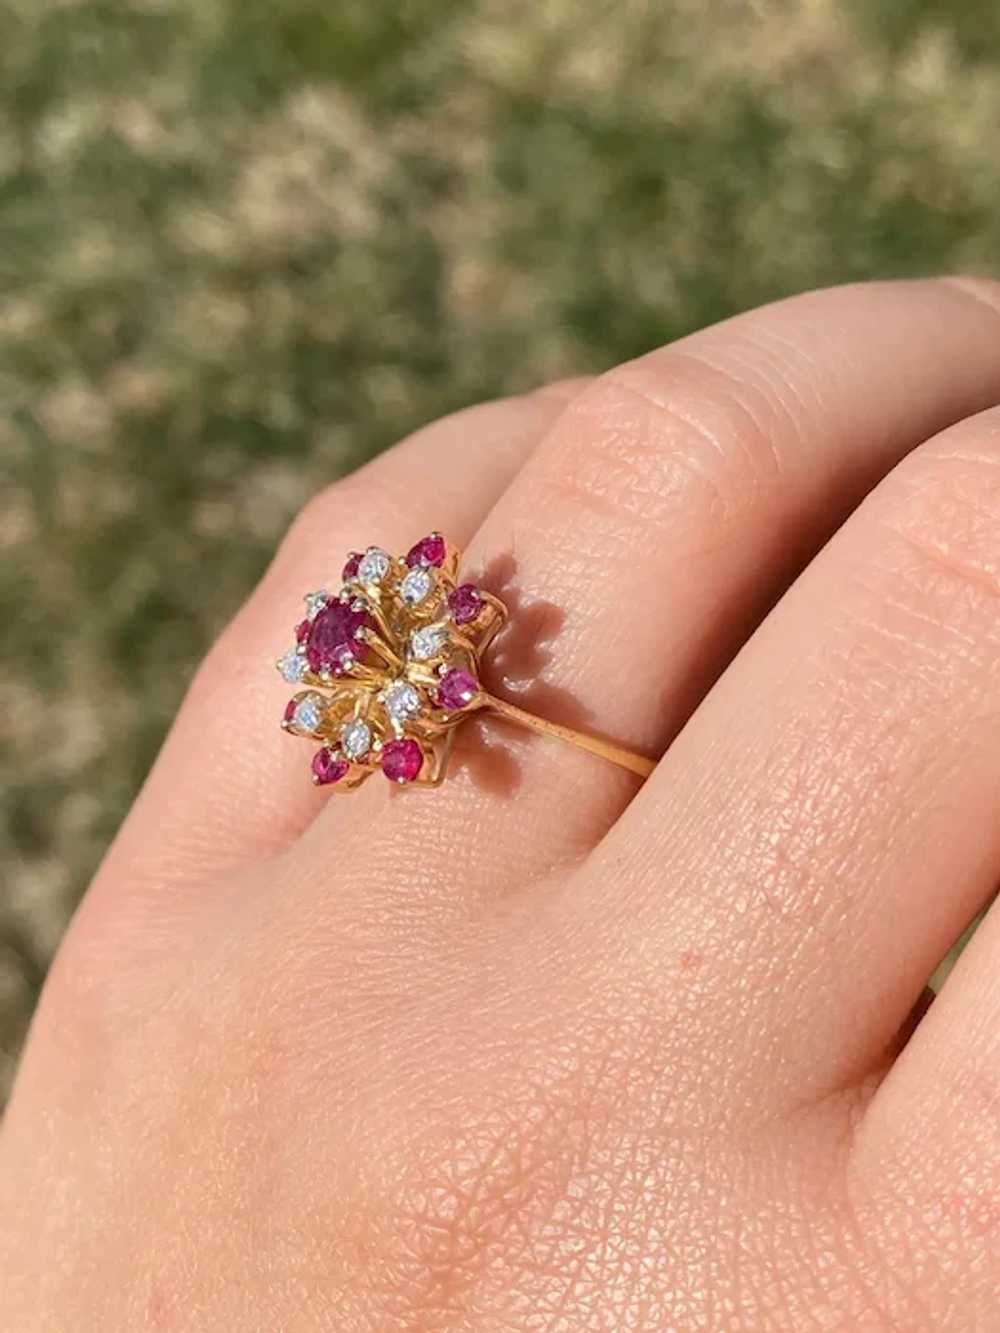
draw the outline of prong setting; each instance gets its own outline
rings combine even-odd
[[[421,539],[403,557],[394,557],[378,545],[348,554],[339,591],[322,590],[306,595],[307,619],[297,626],[296,643],[278,661],[278,670],[288,683],[310,687],[291,702],[282,723],[286,731],[321,743],[313,758],[311,776],[315,785],[350,791],[379,768],[395,786],[436,786],[444,776],[453,732],[483,696],[479,682],[481,652],[502,622],[474,585],[457,583],[459,555],[436,531]]]

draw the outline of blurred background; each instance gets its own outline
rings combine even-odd
[[[995,267],[1000,249],[1000,6],[989,0],[265,0],[0,0],[0,766],[0,1101],[49,960],[69,914],[145,774],[199,656],[250,588],[293,512],[317,488],[429,418],[478,399],[528,388],[551,377],[600,369],[729,313],[811,285],[881,275]]]

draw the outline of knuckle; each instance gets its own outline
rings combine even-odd
[[[772,486],[780,483],[784,465],[776,441],[789,433],[789,407],[771,373],[725,371],[680,350],[667,349],[648,358],[605,373],[572,399],[554,427],[539,462],[537,481],[561,504],[619,525],[625,522],[635,529],[660,529],[669,522],[674,532],[689,532],[703,542],[707,521],[715,534],[734,523]]]
[[[955,627],[962,618],[974,617],[980,623],[983,604],[997,600],[1000,589],[1000,412],[993,411],[968,421],[906,459],[873,507],[877,524],[890,538],[884,555],[904,591],[919,600],[922,608]]]

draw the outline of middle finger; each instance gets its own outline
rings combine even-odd
[[[610,372],[576,396],[497,504],[468,551],[468,569],[513,606],[512,628],[498,644],[487,685],[536,713],[654,755],[660,753],[737,649],[791,579],[876,481],[905,453],[946,425],[1000,400],[1000,364],[995,355],[996,316],[989,286],[938,280],[845,287],[801,296],[728,321]],[[395,892],[409,896],[414,885],[400,870],[401,860],[423,886],[438,884],[432,868],[475,846],[478,891],[489,894],[586,854],[636,791],[635,780],[600,760],[535,737],[508,734],[488,751],[511,756],[509,781],[476,780],[484,727],[475,723],[459,735],[463,771],[436,796],[432,821],[424,800],[406,799],[394,812],[393,837],[380,839],[380,863]],[[331,805],[311,834],[319,860],[331,836],[349,838],[375,818],[369,790]],[[415,844],[425,849],[418,859],[404,855]]]

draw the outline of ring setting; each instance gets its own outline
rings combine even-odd
[[[295,626],[295,642],[276,663],[285,682],[303,687],[288,701],[281,723],[286,732],[319,744],[310,765],[314,784],[352,791],[378,770],[394,784],[407,787],[437,787],[445,776],[456,730],[473,712],[489,709],[516,723],[598,754],[645,778],[652,769],[652,760],[535,716],[487,692],[481,682],[483,656],[508,621],[508,609],[501,600],[471,581],[459,581],[460,553],[436,530],[417,542],[404,557],[395,557],[377,545],[349,555],[338,592],[323,590],[306,595],[306,616]]]

